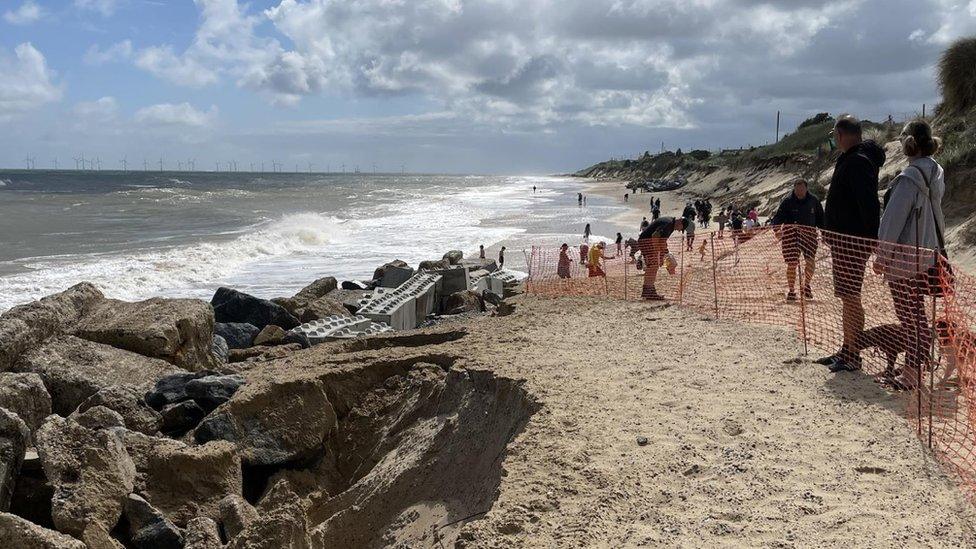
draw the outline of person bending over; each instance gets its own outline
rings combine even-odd
[[[661,300],[665,299],[656,290],[655,285],[657,273],[668,252],[667,239],[676,231],[683,231],[685,224],[685,218],[661,217],[654,221],[640,234],[638,243],[644,262],[644,281],[642,291],[642,298],[646,300]]]
[[[818,245],[817,229],[823,227],[824,211],[819,198],[808,191],[808,184],[803,178],[794,179],[792,192],[781,202],[771,221],[776,235],[781,239],[783,257],[787,265],[787,282],[788,286],[787,301],[796,301],[795,284],[800,255],[804,257],[803,290],[805,297],[810,300],[813,296],[810,284],[815,268],[815,258]]]
[[[601,241],[596,245],[590,248],[588,255],[588,273],[589,277],[605,277],[606,275],[601,262],[608,259],[612,259],[615,257],[606,257],[604,253],[605,251],[606,243]]]

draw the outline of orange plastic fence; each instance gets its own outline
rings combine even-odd
[[[790,329],[807,345],[831,351],[841,348],[847,331],[848,346],[860,353],[862,371],[877,378],[882,384],[903,390],[908,419],[919,436],[958,479],[968,498],[976,503],[976,279],[951,266],[931,250],[847,236],[806,227],[788,226],[736,233],[700,234],[690,244],[683,234],[675,234],[665,243],[675,262],[673,275],[661,267],[654,282],[656,291],[666,299],[714,318],[752,322]],[[527,293],[543,295],[599,295],[632,300],[641,300],[644,274],[638,267],[643,258],[639,250],[624,249],[621,255],[611,243],[606,250],[595,277],[580,259],[580,250],[533,247],[528,257]],[[788,274],[795,270],[793,292],[788,294]],[[863,327],[858,320],[857,303],[863,307]]]

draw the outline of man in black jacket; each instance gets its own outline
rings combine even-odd
[[[782,241],[782,252],[787,265],[787,276],[788,288],[787,301],[795,301],[797,297],[795,291],[795,283],[800,254],[804,256],[805,264],[803,286],[804,295],[808,299],[813,298],[810,284],[815,268],[815,258],[818,245],[818,229],[824,226],[824,211],[819,198],[809,192],[806,180],[798,178],[793,181],[793,190],[781,203],[771,221],[775,231]]]
[[[880,218],[880,203],[878,199],[878,173],[885,160],[885,151],[876,142],[862,140],[862,126],[858,119],[849,115],[841,115],[834,124],[833,137],[842,153],[837,160],[826,200],[824,241],[831,247],[834,290],[835,295],[841,299],[844,342],[840,352],[817,361],[830,367],[831,371],[856,370],[861,368],[860,340],[864,327],[864,311],[861,299],[861,292],[866,263],[873,251],[873,241],[877,238]]]
[[[667,240],[676,230],[680,232],[686,227],[686,218],[662,217],[654,221],[640,233],[638,243],[644,263],[644,280],[642,292],[642,299],[649,300],[661,300],[665,299],[656,290],[655,285],[657,273],[668,252]]]

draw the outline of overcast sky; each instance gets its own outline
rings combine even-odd
[[[370,169],[494,173],[547,173],[571,171],[603,158],[666,148],[719,148],[768,142],[774,138],[776,110],[782,111],[785,129],[819,111],[850,111],[867,118],[904,117],[938,100],[933,66],[941,50],[954,38],[976,34],[976,0],[356,0],[0,0],[0,166],[22,167],[30,154],[38,167],[74,167],[74,156],[101,157],[103,168],[117,168],[123,156],[132,168],[162,156],[168,168],[195,157],[197,170],[237,160],[239,169],[274,161],[316,169]]]

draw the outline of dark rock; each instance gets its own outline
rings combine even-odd
[[[241,375],[212,375],[189,381],[186,385],[186,393],[205,409],[212,410],[230,399],[246,381]]]
[[[293,298],[300,303],[309,303],[323,297],[338,287],[337,280],[333,277],[323,277],[313,282],[298,292]]]
[[[0,512],[0,540],[3,548],[18,549],[86,549],[85,543],[62,533],[42,527],[16,515]]]
[[[126,500],[123,513],[128,523],[133,547],[137,549],[182,549],[184,545],[183,536],[179,529],[158,510],[141,497],[135,494],[130,494]]]
[[[160,431],[169,436],[179,437],[196,427],[206,415],[206,412],[202,406],[193,400],[186,400],[181,402],[167,406],[163,409],[161,414],[162,418]]]
[[[82,402],[104,388],[115,385],[122,385],[146,389],[161,378],[182,370],[167,362],[71,336],[58,336],[48,340],[42,345],[22,355],[15,366],[15,371],[30,372],[40,375],[52,400],[53,413],[66,416],[76,409]]]
[[[286,329],[294,328],[301,323],[284,308],[268,300],[262,299],[225,287],[220,287],[216,292],[211,301],[217,322],[226,322],[249,323],[260,329],[270,324],[276,325]]]
[[[32,431],[36,430],[47,416],[51,414],[51,398],[46,389],[42,379],[37,373],[27,373],[0,372],[0,408],[4,408],[18,415]]]
[[[459,314],[471,312],[479,312],[483,310],[484,306],[480,296],[476,292],[469,290],[457,292],[450,295],[445,304],[446,314]]]
[[[211,347],[211,353],[218,365],[225,364],[229,353],[229,347],[225,339],[218,335],[214,335]]]
[[[96,287],[89,283],[81,283],[64,291],[27,304],[14,307],[0,315],[0,371],[5,371],[10,369],[24,351],[48,338],[68,331],[73,328],[79,319],[95,307],[104,297]]]
[[[346,280],[341,283],[341,289],[346,290],[366,290],[370,289],[370,286],[362,282],[350,280]]]
[[[307,335],[301,332],[289,331],[281,341],[281,345],[294,344],[298,344],[304,349],[310,348],[311,344]]]
[[[133,303],[105,299],[90,313],[83,318],[74,331],[78,337],[166,361],[187,370],[194,371],[213,367],[216,363],[211,353],[214,319],[213,310],[206,302],[196,299],[177,299],[154,298]]]
[[[254,338],[261,330],[252,324],[244,323],[221,323],[219,322],[215,324],[215,335],[222,337],[226,342],[230,349],[244,349],[252,346]]]
[[[323,297],[309,303],[304,307],[296,310],[296,314],[303,323],[311,322],[315,320],[323,319],[333,315],[349,316],[349,313],[344,305],[330,297]]]
[[[23,462],[27,446],[30,440],[30,431],[28,427],[16,414],[0,407],[0,512],[6,512],[10,507],[11,500],[15,487],[15,483]]]
[[[157,411],[148,406],[144,398],[145,392],[136,387],[120,385],[114,385],[102,389],[78,405],[77,412],[83,412],[95,406],[103,406],[116,412],[121,416],[127,429],[151,435],[158,431],[161,423],[161,416]]]
[[[387,268],[392,267],[403,268],[407,268],[408,264],[401,260],[397,259],[387,263],[375,269],[373,275],[372,280],[382,280],[386,272]]]
[[[432,260],[422,261],[419,265],[418,270],[423,271],[436,271],[446,269],[448,269],[452,266],[448,260],[443,259],[441,260]]]
[[[463,259],[463,252],[459,250],[452,250],[444,253],[443,259],[448,261],[450,265],[459,265]]]
[[[277,345],[285,336],[285,330],[278,326],[274,325],[269,325],[264,327],[254,340],[254,346],[269,345]]]
[[[188,373],[180,373],[167,376],[157,381],[153,389],[146,394],[145,399],[146,403],[151,407],[157,410],[161,410],[164,406],[184,401],[189,399],[186,386],[190,381],[214,374],[217,372],[207,371],[202,372]]]

